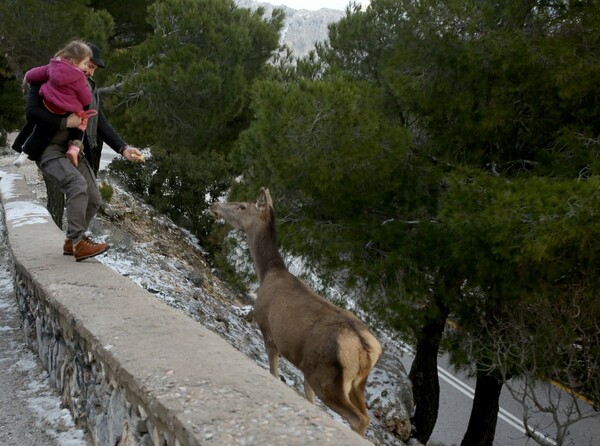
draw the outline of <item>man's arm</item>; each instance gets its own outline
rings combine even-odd
[[[139,163],[144,162],[144,158],[141,152],[136,148],[128,146],[112,127],[104,115],[99,105],[98,108],[97,136],[102,140],[110,147],[129,161]]]
[[[103,113],[102,109],[99,106],[98,115],[97,133],[101,140],[102,140],[117,153],[121,154],[123,149],[128,146],[127,145],[110,124]]]

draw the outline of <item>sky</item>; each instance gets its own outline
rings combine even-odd
[[[319,10],[317,9],[326,8],[344,10],[351,0],[266,0],[267,2],[277,6],[282,4],[290,7],[296,9]],[[365,5],[369,3],[370,0],[354,0],[357,2]]]

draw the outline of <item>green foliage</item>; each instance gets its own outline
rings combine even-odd
[[[153,4],[150,9],[150,18],[154,33],[145,41],[126,54],[134,68],[124,82],[122,92],[122,104],[126,106],[124,114],[129,123],[129,129],[135,141],[153,141],[153,145],[176,151],[191,151],[198,153],[208,150],[226,151],[232,140],[236,138],[240,127],[239,119],[246,119],[244,114],[249,86],[253,79],[260,75],[271,52],[277,48],[277,35],[282,23],[282,16],[277,14],[269,21],[263,20],[259,11],[255,12],[235,7],[231,0],[169,0]]]
[[[89,0],[64,0],[57,2],[49,2],[41,0],[6,0],[0,6],[0,29],[6,30],[10,29],[11,33],[4,33],[0,43],[3,55],[6,59],[11,73],[20,81],[25,71],[34,66],[47,63],[49,59],[59,49],[71,40],[78,38],[94,40],[102,44],[105,38],[112,30],[112,18],[106,13],[88,8]]]
[[[114,192],[113,188],[108,182],[104,181],[102,181],[99,186],[99,190],[103,201],[105,203],[109,203],[111,200]]]
[[[261,74],[269,55],[277,48],[278,34],[284,16],[275,12],[271,20],[263,20],[261,11],[254,12],[236,7],[231,0],[168,0],[155,3],[149,9],[149,19],[154,32],[142,43],[123,54],[121,58],[130,60],[134,69],[125,77],[121,94],[122,102],[112,108],[122,112],[121,119],[127,123],[127,134],[134,143],[145,145],[151,142],[153,158],[144,168],[149,177],[143,187],[149,201],[176,221],[194,231],[203,239],[209,226],[204,213],[206,202],[220,195],[227,187],[230,176],[229,165],[223,160],[233,141],[248,122],[247,106],[250,83]]]
[[[232,288],[240,293],[247,293],[249,289],[248,283],[256,283],[256,278],[254,274],[251,278],[249,275],[239,271],[229,254],[236,251],[238,241],[233,237],[231,237],[231,228],[223,224],[212,224],[211,230],[207,241],[203,246],[209,254],[211,259],[211,263],[219,273],[219,274]]]
[[[13,78],[0,76],[0,134],[3,130],[7,132],[20,128],[24,122],[24,106],[20,86],[16,79]]]
[[[277,46],[283,15],[276,11],[270,20],[263,19],[261,10],[253,12],[247,9],[237,8],[232,0],[169,0],[154,3],[149,9],[149,19],[153,32],[145,41],[123,53],[117,63],[127,61],[133,69],[124,77],[118,105],[112,100],[111,109],[120,113],[120,122],[126,124],[126,133],[130,141],[141,146],[151,145],[152,157],[141,170],[146,179],[136,175],[130,181],[158,209],[197,234],[201,240],[205,240],[209,223],[205,211],[206,203],[221,195],[228,186],[231,176],[230,167],[224,158],[240,131],[248,125],[249,116],[247,106],[251,82],[263,74],[265,63]]]
[[[189,152],[174,154],[156,148],[143,164],[137,164],[122,160],[115,160],[109,167],[110,172],[120,178],[129,189],[143,197],[147,202],[155,207],[158,211],[167,215],[177,224],[190,230],[203,242],[207,240],[208,230],[214,221],[206,213],[206,201],[221,194],[231,180],[229,173],[229,163],[217,152],[209,152],[197,154]]]
[[[310,192],[315,204],[309,209],[318,215],[326,215],[336,220],[362,211],[366,205],[375,208],[384,208],[386,199],[396,190],[401,179],[396,176],[396,169],[406,152],[409,141],[407,132],[394,121],[379,114],[378,106],[382,99],[368,84],[360,85],[340,80],[328,82],[304,81],[286,86],[270,82],[258,83],[255,87],[255,121],[252,129],[242,136],[237,152],[237,159],[242,167],[261,166],[261,170],[253,169],[245,179],[253,188],[263,183],[280,192],[286,191],[292,202],[295,194]],[[376,176],[387,179],[381,185],[372,180]]]
[[[454,242],[451,247],[453,261],[466,263],[468,281],[461,306],[455,306],[454,316],[461,327],[469,330],[471,336],[465,337],[463,329],[450,339],[454,349],[459,348],[468,351],[490,370],[494,368],[505,376],[532,374],[542,378],[554,377],[558,373],[569,386],[598,400],[600,381],[596,362],[589,362],[600,347],[597,327],[600,309],[597,297],[600,287],[600,226],[598,219],[600,178],[595,176],[585,180],[552,180],[536,177],[507,180],[470,170],[457,172],[449,178],[449,191],[444,198],[440,213]],[[591,365],[582,368],[579,364],[584,360]],[[549,350],[557,351],[556,355],[547,356]],[[572,349],[578,344],[577,352]]]
[[[397,24],[406,9],[405,1],[388,0],[372,2],[370,7],[364,12],[354,8],[347,12],[344,19],[329,26],[328,40],[317,44],[316,49],[320,61],[326,65],[328,69],[325,73],[336,72],[355,79],[377,81],[381,80],[381,67],[384,60],[384,55],[391,50],[398,41]]]
[[[405,240],[406,217],[427,214],[427,199],[415,202],[411,194],[416,186],[424,194],[435,195],[435,187],[422,175],[431,170],[430,164],[422,165],[410,149],[410,140],[407,130],[395,119],[381,112],[385,99],[378,89],[370,83],[333,79],[328,81],[301,81],[284,85],[276,82],[259,82],[254,87],[253,109],[255,118],[250,129],[242,134],[234,153],[237,170],[244,172],[244,181],[234,186],[232,197],[252,198],[261,186],[269,187],[280,219],[281,244],[286,248],[335,271],[348,268],[352,272],[347,276],[350,283],[359,284],[363,279],[375,281],[378,287],[383,282],[394,282],[398,268],[400,240]]]
[[[391,90],[407,113],[418,118],[420,128],[427,132],[430,147],[440,155],[449,156],[454,161],[473,164],[505,174],[536,170],[538,174],[562,175],[572,177],[596,164],[597,152],[590,153],[584,145],[585,138],[599,133],[599,110],[597,94],[600,70],[599,48],[597,39],[600,10],[595,2],[576,2],[572,7],[542,6],[512,1],[497,5],[486,2],[423,2],[410,9],[402,32],[403,40],[385,63],[384,73]]]
[[[152,173],[156,168],[153,158],[146,158],[144,164],[132,163],[122,158],[116,158],[108,165],[107,169],[110,174],[120,179],[128,190],[141,196],[146,196],[148,192],[148,188]]]
[[[544,288],[551,285],[557,290],[562,287],[583,286],[593,292],[600,284],[598,246],[600,239],[600,225],[597,220],[599,177],[593,177],[588,180],[552,180],[537,177],[507,180],[472,171],[456,173],[450,179],[449,192],[445,195],[440,213],[455,241],[452,247],[454,259],[472,257],[470,274],[483,287],[493,286],[501,293],[518,299],[526,298],[544,283]],[[508,275],[504,280],[497,280],[500,274]]]
[[[155,0],[130,0],[126,1],[118,0],[90,0],[90,6],[97,10],[105,10],[115,20],[114,33],[110,38],[110,43],[113,48],[125,48],[142,42],[152,30],[151,26],[147,21],[148,8]]]

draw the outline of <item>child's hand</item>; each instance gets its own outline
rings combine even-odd
[[[66,127],[69,128],[73,128],[78,127],[82,122],[84,120],[75,113],[71,113],[67,118],[67,122]]]
[[[87,127],[88,120],[87,118],[83,118],[80,123],[77,127],[79,130],[84,131],[85,131]]]

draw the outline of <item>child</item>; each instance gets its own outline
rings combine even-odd
[[[80,41],[73,41],[57,52],[47,65],[33,68],[24,75],[26,83],[44,82],[39,91],[45,106],[50,112],[61,115],[75,113],[82,119],[81,124],[74,131],[73,138],[70,142],[66,155],[73,165],[77,167],[79,154],[83,147],[82,143],[83,133],[87,126],[87,119],[96,114],[95,110],[83,110],[90,105],[92,94],[87,82],[86,73],[92,53],[91,47]],[[39,147],[31,147],[32,145],[36,146],[35,141],[39,141],[39,135],[35,135],[36,131],[42,131],[36,128],[33,133],[23,146],[22,152],[30,155]],[[22,153],[15,165],[22,161]]]

